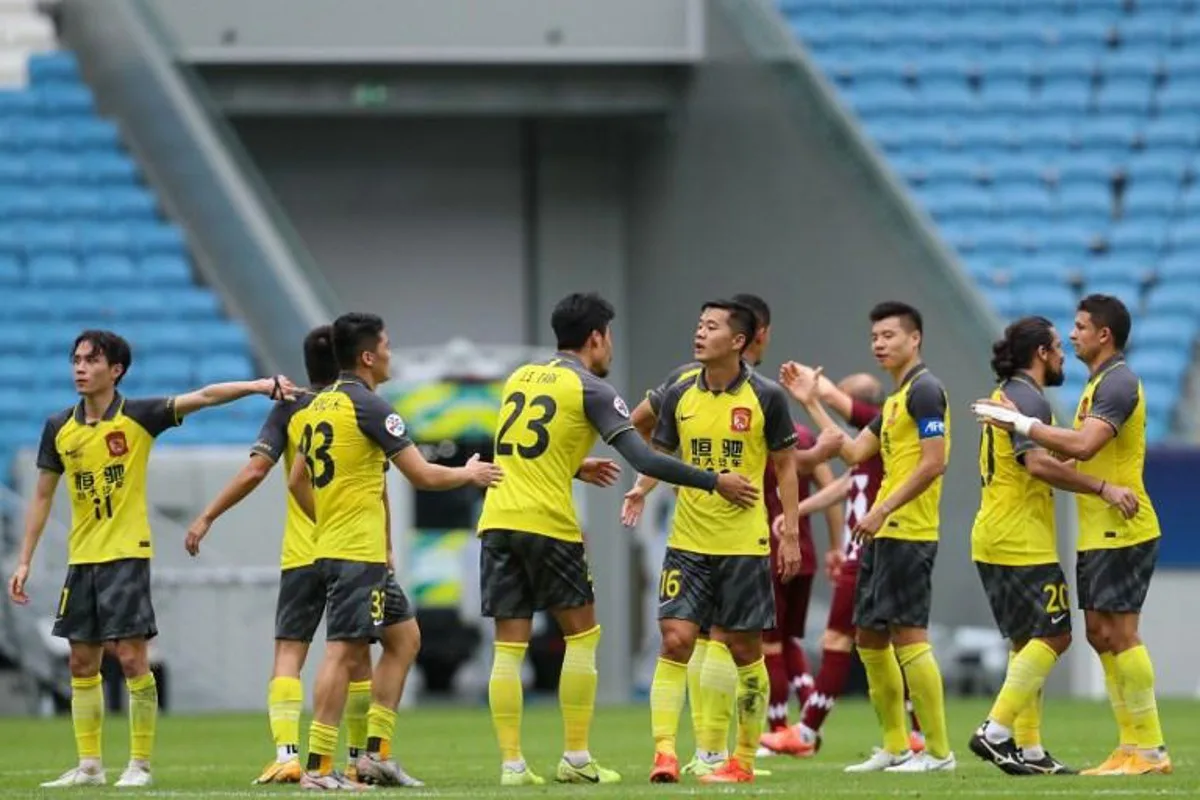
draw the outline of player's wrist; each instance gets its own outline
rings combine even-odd
[[[1107,485],[1107,483],[1105,480],[1101,480],[1098,486],[1095,491],[1095,495],[1101,496],[1103,495]]]
[[[1015,431],[1023,436],[1028,436],[1034,426],[1038,421],[1036,418],[1018,414],[1015,418],[1013,423]]]

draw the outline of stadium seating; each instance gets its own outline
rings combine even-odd
[[[840,96],[960,256],[964,266],[1003,318],[1042,313],[1067,331],[1079,296],[1096,290],[1124,298],[1135,318],[1129,358],[1147,386],[1148,434],[1153,441],[1169,436],[1200,327],[1200,187],[1193,162],[1200,140],[1200,0],[779,0],[781,9],[798,36],[839,89]],[[1086,376],[1075,359],[1068,359],[1067,403],[1077,397]]]
[[[182,231],[163,216],[155,198],[122,145],[117,125],[96,115],[92,95],[81,79],[74,57],[67,52],[20,53],[19,65],[0,40],[0,98],[0,287],[7,301],[0,306],[0,398],[7,433],[0,447],[0,469],[6,470],[11,450],[36,444],[45,416],[74,402],[67,353],[74,338],[82,327],[99,326],[115,329],[133,342],[135,363],[122,388],[129,395],[174,394],[204,382],[250,378],[257,372],[245,328],[227,318],[217,295],[196,283]],[[197,444],[245,443],[252,440],[264,413],[264,402],[247,401],[198,416],[163,437],[164,443]],[[38,21],[7,32],[27,36],[22,44],[42,48],[49,44],[47,24]]]

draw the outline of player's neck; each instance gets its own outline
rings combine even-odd
[[[739,377],[741,370],[741,359],[736,357],[729,361],[722,360],[705,364],[704,369],[705,382],[709,389],[716,391],[722,391],[728,388]]]
[[[371,391],[375,391],[377,384],[369,369],[359,369],[354,370],[353,375],[363,382]]]
[[[115,398],[116,390],[114,387],[101,392],[83,395],[83,404],[85,420],[90,422],[102,419]]]
[[[918,352],[910,359],[900,366],[894,369],[889,371],[895,385],[899,386],[907,375],[917,366],[922,363],[921,354]]]
[[[1045,367],[1037,366],[1031,366],[1030,368],[1018,370],[1016,376],[1023,376],[1037,385],[1044,388],[1046,385]]]
[[[1113,348],[1105,348],[1087,363],[1089,374],[1093,374],[1102,366],[1121,353]]]

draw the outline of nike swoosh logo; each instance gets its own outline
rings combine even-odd
[[[1051,617],[1052,624],[1056,624],[1062,621],[1068,615],[1064,614],[1060,614],[1055,616]]]
[[[576,775],[591,783],[599,783],[600,779],[599,775],[590,775],[581,771],[576,770]]]
[[[682,414],[680,417],[680,421],[686,421],[691,419],[695,417],[697,415],[693,414],[691,415],[683,416]]]

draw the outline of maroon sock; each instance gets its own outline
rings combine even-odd
[[[852,653],[825,649],[823,653],[821,666],[815,680],[815,685],[811,695],[803,710],[802,723],[812,731],[819,731],[825,719],[831,711],[837,699],[844,691],[850,676],[852,661]]]
[[[788,710],[789,690],[788,677],[784,657],[782,653],[765,653],[764,658],[769,678],[769,701],[767,717],[769,730],[773,731],[788,725]]]
[[[784,653],[787,663],[787,669],[792,689],[796,692],[799,708],[803,709],[814,690],[814,681],[808,661],[801,641],[791,639],[785,644]]]

